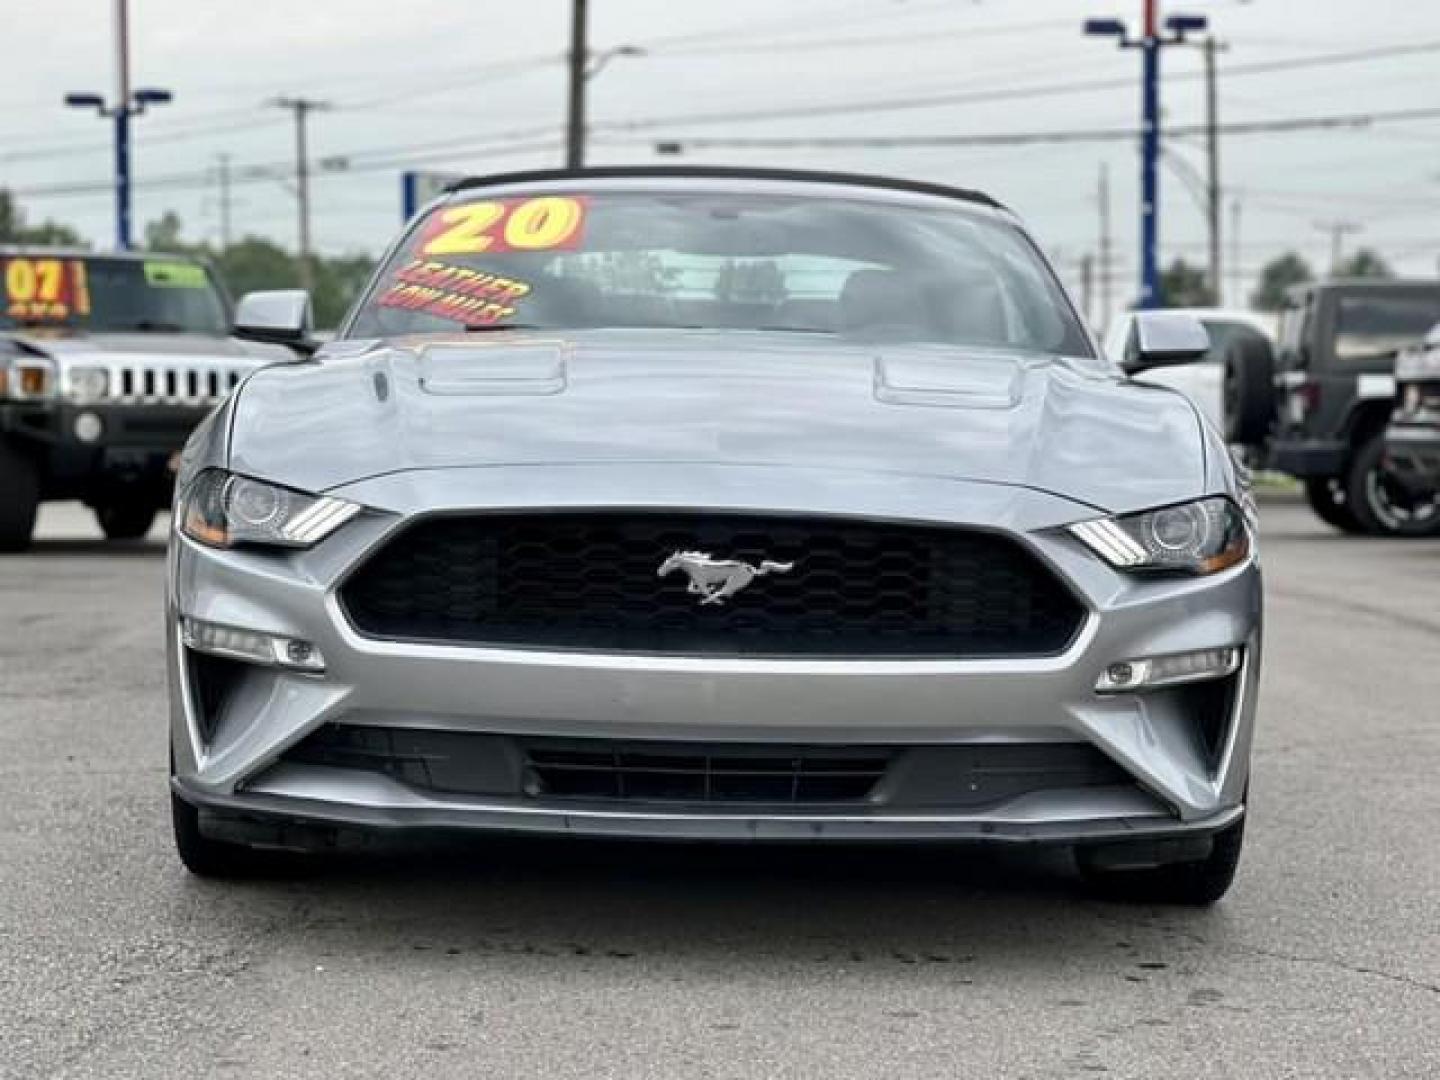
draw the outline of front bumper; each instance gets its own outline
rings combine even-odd
[[[8,403],[0,406],[0,434],[36,447],[48,483],[63,487],[101,477],[169,481],[168,463],[208,413],[209,406],[134,404],[108,404],[80,405],[64,402]],[[92,417],[99,423],[98,434],[83,439],[77,432],[88,426],[90,434],[95,430],[91,419],[80,424],[81,417]]]
[[[1344,440],[1282,438],[1272,441],[1269,445],[1265,463],[1266,468],[1303,479],[1336,477],[1343,474],[1350,448]]]
[[[451,828],[637,837],[772,840],[975,840],[1068,842],[1207,834],[1234,822],[1243,811],[1260,655],[1261,589],[1255,561],[1206,579],[1140,579],[1114,571],[1058,528],[1095,513],[1059,498],[1024,489],[926,479],[860,478],[814,470],[808,473],[692,467],[453,470],[396,474],[335,492],[385,512],[359,517],[309,553],[216,552],[178,537],[173,543],[168,638],[176,794],[214,816],[376,829]],[[412,514],[444,507],[693,506],[693,491],[706,491],[708,506],[741,511],[793,506],[798,481],[813,512],[1001,528],[1022,538],[1080,597],[1090,612],[1079,635],[1062,655],[1037,659],[935,660],[722,659],[408,644],[368,640],[350,627],[335,596],[343,577]],[[1034,744],[1094,746],[1124,774],[1114,785],[1020,791],[981,805],[903,805],[880,796],[842,807],[661,804],[507,794],[462,794],[422,788],[379,772],[294,762],[287,753],[326,725],[548,738],[915,748]],[[323,677],[251,667],[215,716],[201,708],[177,627],[181,615],[312,641],[327,660]],[[1218,723],[1221,738],[1208,751],[1181,699],[1171,692],[1097,696],[1095,680],[1115,660],[1239,645],[1246,657]]]

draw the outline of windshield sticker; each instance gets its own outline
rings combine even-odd
[[[180,262],[146,261],[144,265],[144,272],[147,284],[153,287],[172,288],[208,288],[208,280],[203,267],[190,263]]]
[[[418,250],[421,255],[433,256],[534,251],[577,250],[582,242],[587,208],[586,199],[575,197],[548,196],[528,199],[489,200],[459,205],[439,211],[424,225]]]
[[[376,303],[383,307],[418,311],[467,325],[492,325],[515,316],[517,303],[533,290],[526,282],[445,263],[416,259],[400,270]]]
[[[90,301],[84,263],[78,259],[65,260],[53,258],[13,258],[6,261],[3,274],[5,315],[18,322],[40,322],[63,321],[74,315],[89,315]]]

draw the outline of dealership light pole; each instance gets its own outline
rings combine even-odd
[[[168,103],[173,99],[169,91],[155,88],[130,89],[128,0],[115,0],[115,30],[117,54],[117,82],[113,104],[107,105],[102,95],[93,93],[70,93],[65,96],[65,104],[71,107],[94,108],[102,117],[115,120],[116,247],[120,251],[131,249],[131,179],[130,118],[143,114],[148,106]]]
[[[1158,170],[1161,128],[1159,83],[1161,50],[1165,46],[1185,43],[1187,33],[1204,31],[1208,25],[1205,16],[1171,15],[1163,21],[1169,36],[1162,36],[1159,30],[1159,0],[1144,0],[1143,35],[1138,38],[1131,38],[1124,22],[1118,19],[1089,19],[1083,26],[1087,35],[1117,37],[1122,48],[1142,49],[1142,106],[1143,110],[1141,156],[1141,290],[1138,306],[1143,309],[1159,306],[1161,301],[1158,250],[1159,187]]]

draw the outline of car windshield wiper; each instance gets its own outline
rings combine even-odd
[[[536,324],[520,323],[495,323],[491,324],[465,324],[462,328],[465,333],[497,332],[513,330],[534,331],[532,330],[559,329],[543,327]]]

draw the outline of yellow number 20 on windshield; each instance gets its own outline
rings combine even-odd
[[[464,204],[439,211],[423,229],[419,253],[426,256],[465,255],[522,251],[572,250],[580,246],[586,214],[585,200],[576,197],[547,196],[522,200],[491,200]]]

